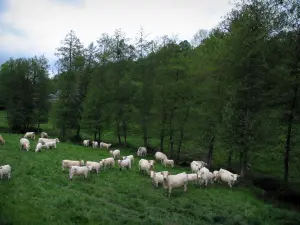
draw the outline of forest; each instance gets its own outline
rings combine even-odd
[[[149,40],[146,32],[142,27],[136,37],[129,38],[120,28],[111,35],[104,33],[94,42],[84,45],[74,30],[70,30],[55,51],[57,74],[53,77],[49,77],[49,61],[42,55],[29,58],[12,58],[0,66],[0,108],[6,112],[8,129],[1,127],[0,132],[24,133],[26,131],[42,131],[40,125],[51,121],[55,132],[62,141],[80,142],[84,139],[105,141],[105,134],[111,130],[118,145],[131,146],[130,137],[138,140],[139,146],[144,146],[150,149],[163,151],[171,158],[182,164],[196,158],[201,158],[214,167],[222,166],[236,171],[243,177],[249,174],[267,174],[283,181],[283,184],[293,183],[299,185],[300,158],[299,143],[299,126],[300,24],[300,2],[295,0],[248,0],[236,4],[234,9],[226,15],[220,24],[209,31],[199,30],[192,41],[180,40],[175,37],[165,36]]]

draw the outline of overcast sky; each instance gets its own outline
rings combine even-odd
[[[134,38],[142,25],[148,35],[149,39],[159,36],[177,34],[180,40],[191,40],[194,34],[200,29],[210,29],[216,26],[223,16],[231,9],[232,5],[226,0],[0,0],[0,64],[4,62],[11,57],[15,57],[30,56],[44,54],[49,60],[52,66],[56,59],[54,55],[55,48],[59,46],[60,42],[71,29],[73,29],[82,42],[86,45],[98,39],[102,33],[112,34],[116,28],[120,28],[126,33],[128,38]]]

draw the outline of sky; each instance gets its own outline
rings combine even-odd
[[[180,40],[191,40],[195,33],[200,29],[211,29],[217,25],[232,7],[228,0],[0,0],[0,65],[11,57],[30,57],[43,54],[47,57],[52,68],[50,73],[55,72],[54,64],[57,59],[54,55],[55,49],[60,46],[60,42],[72,28],[86,47],[90,42],[98,40],[102,33],[113,34],[114,30],[121,28],[129,38],[134,39],[142,25],[149,39],[165,35],[177,35]]]

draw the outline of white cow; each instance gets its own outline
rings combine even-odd
[[[152,179],[152,183],[157,187],[158,187],[158,184],[163,184],[163,177],[162,172],[167,172],[169,171],[156,172],[152,170],[150,172],[150,178]]]
[[[26,132],[24,136],[24,138],[28,138],[35,139],[35,132]]]
[[[53,142],[53,141],[57,143],[61,143],[60,142],[58,138],[53,139],[45,138],[39,138],[38,141],[38,143],[40,143],[44,144],[48,142]]]
[[[43,147],[42,143],[37,143],[36,147],[35,152],[40,152],[41,151]]]
[[[109,144],[102,142],[100,142],[100,146],[98,147],[102,148],[106,148],[108,150],[111,146],[113,144],[109,143]]]
[[[0,135],[0,144],[4,145],[5,143],[5,142],[4,138]]]
[[[203,171],[201,172],[200,173],[201,184],[202,183],[204,182],[205,184],[206,187],[208,183],[209,182],[213,183],[214,179],[214,174],[212,172],[208,171]]]
[[[145,171],[149,174],[150,174],[150,170],[153,169],[154,165],[154,160],[150,160],[142,159],[139,161],[139,171]]]
[[[73,176],[78,176],[82,175],[87,179],[89,171],[89,168],[86,166],[73,166],[70,168],[69,175],[70,180],[72,180]]]
[[[86,165],[89,169],[90,171],[95,170],[96,170],[97,173],[97,175],[103,166],[103,162],[102,161],[98,162],[88,161],[87,160]]]
[[[24,149],[28,151],[29,151],[30,147],[30,143],[28,139],[24,138],[21,138],[20,141],[20,150]]]
[[[115,159],[116,157],[119,158],[120,158],[120,150],[116,149],[117,150],[111,150],[109,151],[111,156]]]
[[[44,144],[44,147],[48,149],[53,147],[56,148],[56,142],[54,141],[49,142],[51,141],[47,142]]]
[[[202,168],[208,164],[202,161],[192,161],[190,165],[191,165],[191,167],[192,173],[196,173]]]
[[[11,169],[10,165],[2,165],[4,166],[0,166],[0,179],[4,178],[3,177],[3,176],[7,176],[8,179],[10,179],[11,175]]]
[[[197,173],[190,173],[192,174],[187,174],[188,176],[188,180],[189,182],[193,182],[194,184],[198,183],[196,182],[199,181],[199,174]]]
[[[224,169],[220,168],[218,175],[218,179],[219,179],[224,182],[228,183],[229,187],[232,188],[232,187],[237,181],[237,179],[241,176],[237,174],[234,174]]]
[[[162,165],[163,163],[163,161],[168,158],[167,157],[164,153],[157,151],[159,152],[156,152],[154,156],[157,161],[161,161]]]
[[[208,164],[206,162],[202,161],[193,161],[192,160],[191,165],[192,163],[197,165],[201,168],[200,169],[203,167],[207,166]]]
[[[120,170],[125,169],[123,168],[131,169],[131,160],[129,158],[125,158],[127,159],[119,160],[117,161],[120,168]]]
[[[147,149],[144,147],[139,147],[137,151],[137,156],[142,157],[144,156],[145,158],[147,155]]]
[[[110,157],[109,158],[103,159],[99,162],[103,162],[104,168],[108,167],[106,166],[114,167],[115,163],[114,158]]]
[[[216,170],[214,172],[213,170],[214,178],[214,182],[218,182],[219,180],[218,173],[220,172]]]
[[[79,161],[69,160],[62,160],[62,170],[64,170],[66,168],[71,168],[73,166],[83,166],[84,164],[84,160]]]
[[[45,132],[41,132],[41,138],[48,138],[48,134]]]
[[[84,140],[83,143],[84,146],[87,147],[89,146],[89,140]]]
[[[131,161],[133,165],[134,162],[134,156],[133,155],[129,155],[127,156],[123,156],[123,159],[129,158]]]
[[[92,144],[93,149],[97,148],[98,146],[98,142],[97,141],[93,141]]]
[[[164,159],[163,164],[166,168],[168,165],[172,167],[173,169],[174,165],[174,160]]]
[[[201,169],[197,163],[192,162],[190,166],[191,166],[191,169],[192,173],[196,173]]]
[[[169,172],[162,172],[163,178],[163,188],[169,190],[169,196],[168,194],[169,198],[171,194],[173,188],[179,188],[184,187],[184,192],[188,191],[187,190],[188,179],[188,175],[185,172],[174,175],[170,175]]]
[[[206,173],[207,173],[211,172],[205,167],[203,167],[197,172],[199,176],[199,181],[198,179],[199,183],[199,184],[203,184],[205,181],[205,179],[203,179],[202,175]]]

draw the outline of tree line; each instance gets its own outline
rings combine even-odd
[[[105,33],[96,41],[85,47],[72,29],[56,50],[58,74],[52,79],[48,79],[47,60],[43,57],[11,59],[1,66],[0,83],[2,100],[6,106],[9,126],[18,129],[45,121],[50,108],[49,97],[50,92],[58,94],[58,101],[53,106],[55,124],[63,140],[73,135],[79,139],[83,128],[92,131],[94,140],[100,140],[104,132],[109,129],[114,131],[119,143],[127,144],[129,135],[139,136],[144,146],[150,147],[153,139],[160,141],[157,147],[162,151],[167,152],[169,157],[179,159],[183,152],[193,153],[199,151],[200,147],[205,149],[207,161],[210,166],[216,148],[222,148],[222,153],[227,159],[227,166],[231,167],[233,156],[238,157],[240,172],[244,177],[246,167],[254,153],[278,146],[282,147],[284,171],[284,180],[288,183],[290,155],[291,149],[296,146],[297,140],[296,133],[299,120],[300,26],[300,3],[295,0],[250,0],[239,2],[220,24],[210,31],[200,30],[191,43],[187,40],[181,41],[174,37],[165,36],[149,41],[146,33],[142,28],[134,41],[129,39],[123,31],[118,28],[112,36]]]

